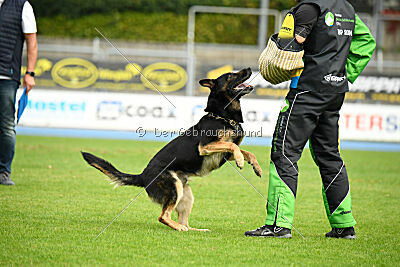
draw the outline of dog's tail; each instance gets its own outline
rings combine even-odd
[[[109,177],[114,184],[115,182],[115,187],[125,185],[132,185],[142,187],[144,187],[144,185],[140,175],[135,175],[119,172],[113,165],[106,161],[89,153],[85,152],[81,152],[83,157],[88,164],[99,170]]]

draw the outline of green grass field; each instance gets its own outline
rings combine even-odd
[[[266,215],[264,199],[228,164],[206,177],[192,179],[191,184],[195,201],[190,221],[192,227],[209,228],[211,232],[175,232],[157,221],[161,208],[149,200],[146,194],[142,194],[97,240],[93,239],[143,188],[123,187],[115,190],[104,180],[105,176],[85,163],[78,152],[85,150],[108,159],[118,168],[127,172],[140,173],[149,160],[164,144],[155,142],[148,142],[18,136],[16,155],[13,166],[13,179],[17,185],[13,187],[0,186],[0,265],[149,265],[344,265],[399,265],[400,219],[400,153],[342,151],[350,178],[353,204],[353,213],[358,223],[356,227],[357,239],[353,241],[345,240],[327,240],[323,235],[330,230],[323,206],[319,173],[311,158],[309,151],[305,150],[299,163],[300,173],[294,225],[304,235],[304,239],[294,231],[292,240],[244,238],[244,231],[262,226]],[[254,175],[251,167],[247,165],[241,173],[263,194],[267,196],[269,147],[246,147],[256,155],[264,171],[262,179]]]

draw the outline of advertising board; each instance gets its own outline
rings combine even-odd
[[[168,101],[162,95],[72,91],[56,90],[36,90],[32,91],[29,95],[29,101],[25,112],[20,122],[20,126],[39,127],[110,130],[154,132],[179,134],[189,127],[195,124],[205,114],[204,110],[208,98],[202,97],[168,96]],[[385,105],[345,103],[341,111],[340,128],[340,137],[344,140],[354,140],[377,141],[400,142],[400,105]],[[244,97],[241,101],[244,122],[243,127],[248,137],[271,137],[273,133],[278,114],[283,100],[255,99]]]

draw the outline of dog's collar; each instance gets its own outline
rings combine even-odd
[[[239,122],[238,122],[234,120],[225,118],[214,114],[215,113],[209,112],[208,114],[209,116],[214,118],[217,119],[221,119],[228,123],[232,126],[236,126],[239,125]]]

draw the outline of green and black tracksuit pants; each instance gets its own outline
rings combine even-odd
[[[356,223],[352,215],[350,189],[346,168],[339,152],[338,129],[339,112],[344,101],[345,93],[331,94],[324,94],[308,91],[301,91],[297,89],[291,89],[287,95],[279,115],[272,141],[268,198],[266,224],[292,229],[298,176],[299,171],[297,163],[308,140],[313,157],[319,168],[322,179],[322,193],[328,218],[332,228],[342,228],[354,226]]]

